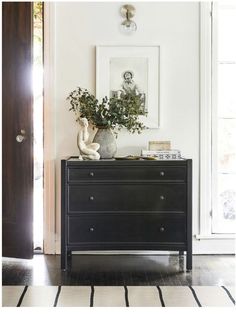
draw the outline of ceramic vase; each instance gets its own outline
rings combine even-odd
[[[98,151],[99,154],[101,159],[110,159],[114,157],[116,153],[117,149],[116,141],[111,129],[107,128],[98,128],[97,132],[93,140],[93,142],[101,144],[100,145],[100,147]]]

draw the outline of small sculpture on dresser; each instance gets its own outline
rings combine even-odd
[[[83,159],[98,160],[100,159],[100,156],[98,152],[97,151],[100,147],[101,146],[97,143],[93,143],[87,144],[88,138],[89,138],[88,127],[88,120],[85,118],[79,118],[78,120],[80,127],[78,134],[77,141],[77,143],[80,153],[79,159]]]

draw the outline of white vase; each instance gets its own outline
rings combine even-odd
[[[101,159],[110,159],[114,157],[116,153],[117,149],[116,141],[111,129],[107,128],[98,128],[97,132],[94,137],[93,142],[101,144],[100,145],[100,147],[98,151],[99,154]]]

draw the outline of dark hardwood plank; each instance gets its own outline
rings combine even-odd
[[[19,259],[3,258],[3,270],[2,279],[3,285],[161,285],[159,286],[168,285],[174,286],[179,285],[212,285],[235,286],[235,280],[233,275],[236,269],[235,264],[235,259],[233,255],[197,255],[193,256],[193,269],[191,273],[182,270],[186,268],[179,261],[179,255],[75,255],[73,257],[73,264],[72,271],[63,272],[60,268],[60,255],[35,255],[32,261],[23,260]]]

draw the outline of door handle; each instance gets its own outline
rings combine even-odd
[[[22,129],[21,132],[21,134],[18,134],[16,137],[16,141],[19,143],[23,142],[26,138],[25,134],[26,134],[25,130]]]

